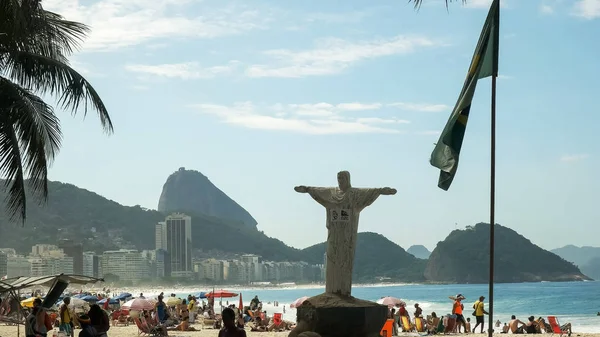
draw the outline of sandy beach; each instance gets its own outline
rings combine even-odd
[[[170,331],[168,336],[175,337],[213,337],[218,335],[218,330],[214,329],[204,329],[199,331],[183,332]],[[138,331],[136,326],[131,325],[126,327],[112,327],[108,332],[108,337],[138,337]],[[247,336],[278,337],[283,337],[288,335],[290,331],[280,332],[252,332],[247,329]],[[2,324],[4,325],[0,325],[0,337],[17,337],[17,326],[9,326]],[[574,332],[572,336],[585,337],[600,337],[600,333],[578,333]],[[420,336],[415,333],[406,333],[404,334],[400,334],[400,336]],[[507,334],[494,334],[494,337],[505,337]],[[24,337],[24,329],[22,326],[20,332],[20,337]],[[487,336],[482,334],[468,334],[475,336]],[[200,329],[200,325],[196,324],[193,327]],[[75,330],[76,335],[82,330]],[[544,334],[540,336],[550,336],[550,334]],[[456,333],[455,336],[459,336]]]

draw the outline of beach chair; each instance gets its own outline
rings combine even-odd
[[[563,330],[556,317],[554,316],[548,316],[548,322],[550,325],[552,329],[552,335],[557,334],[562,337],[564,335],[569,335],[570,337],[570,334],[568,330]]]
[[[380,336],[385,337],[391,337],[393,333],[393,331],[394,319],[387,319],[387,321],[385,322],[383,327],[381,331],[380,332]]]
[[[413,329],[412,325],[411,325],[408,317],[406,316],[401,316],[400,319],[401,317],[402,328],[403,332],[409,332],[413,331]]]
[[[138,328],[138,336],[142,335],[147,336],[154,336],[158,337],[159,336],[163,336],[163,331],[157,327],[152,327],[152,328],[146,324],[145,324],[138,318],[134,318],[134,322],[135,322]]]

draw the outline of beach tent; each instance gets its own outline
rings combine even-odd
[[[31,288],[38,286],[52,287],[55,283],[55,281],[59,279],[70,284],[86,284],[99,282],[103,282],[103,279],[77,275],[73,275],[57,274],[59,275],[54,275],[34,277],[21,277],[9,278],[4,280],[0,280],[0,294],[13,291],[16,292],[22,289]]]

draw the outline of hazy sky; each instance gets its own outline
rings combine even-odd
[[[65,143],[51,171],[51,179],[72,183],[121,203],[156,208],[161,189],[168,175],[182,166],[199,171],[256,217],[259,229],[299,249],[326,239],[325,210],[308,196],[293,192],[294,185],[334,186],[338,170],[350,170],[354,187],[397,187],[398,195],[382,197],[361,214],[360,231],[376,231],[404,247],[421,243],[431,249],[452,230],[488,220],[490,79],[482,80],[475,95],[457,177],[448,193],[437,188],[438,170],[428,165],[429,156],[461,89],[490,1],[469,0],[469,5],[451,4],[448,13],[440,0],[430,0],[418,13],[404,0],[392,1],[354,0],[338,1],[96,0],[44,0],[46,8],[91,25],[93,29],[81,52],[74,56],[72,65],[88,77],[105,100],[115,124],[115,135],[103,136],[98,120],[90,114],[85,121],[62,114]],[[600,30],[600,0],[504,0],[501,12],[500,77],[498,83],[497,222],[512,228],[546,249],[569,244],[598,245],[599,148],[597,134],[600,119],[597,100],[600,87],[600,51],[597,34]]]

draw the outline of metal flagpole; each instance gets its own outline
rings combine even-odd
[[[490,234],[489,257],[489,309],[488,336],[493,337],[494,319],[493,320],[494,285],[494,265],[495,243],[495,203],[496,149],[496,85],[498,73],[498,66],[497,62],[498,58],[500,5],[498,0],[498,7],[495,16],[495,24],[493,34],[495,47],[493,50],[494,55],[493,60],[496,62],[492,76],[491,111],[491,136],[490,149],[491,153],[490,166]]]

